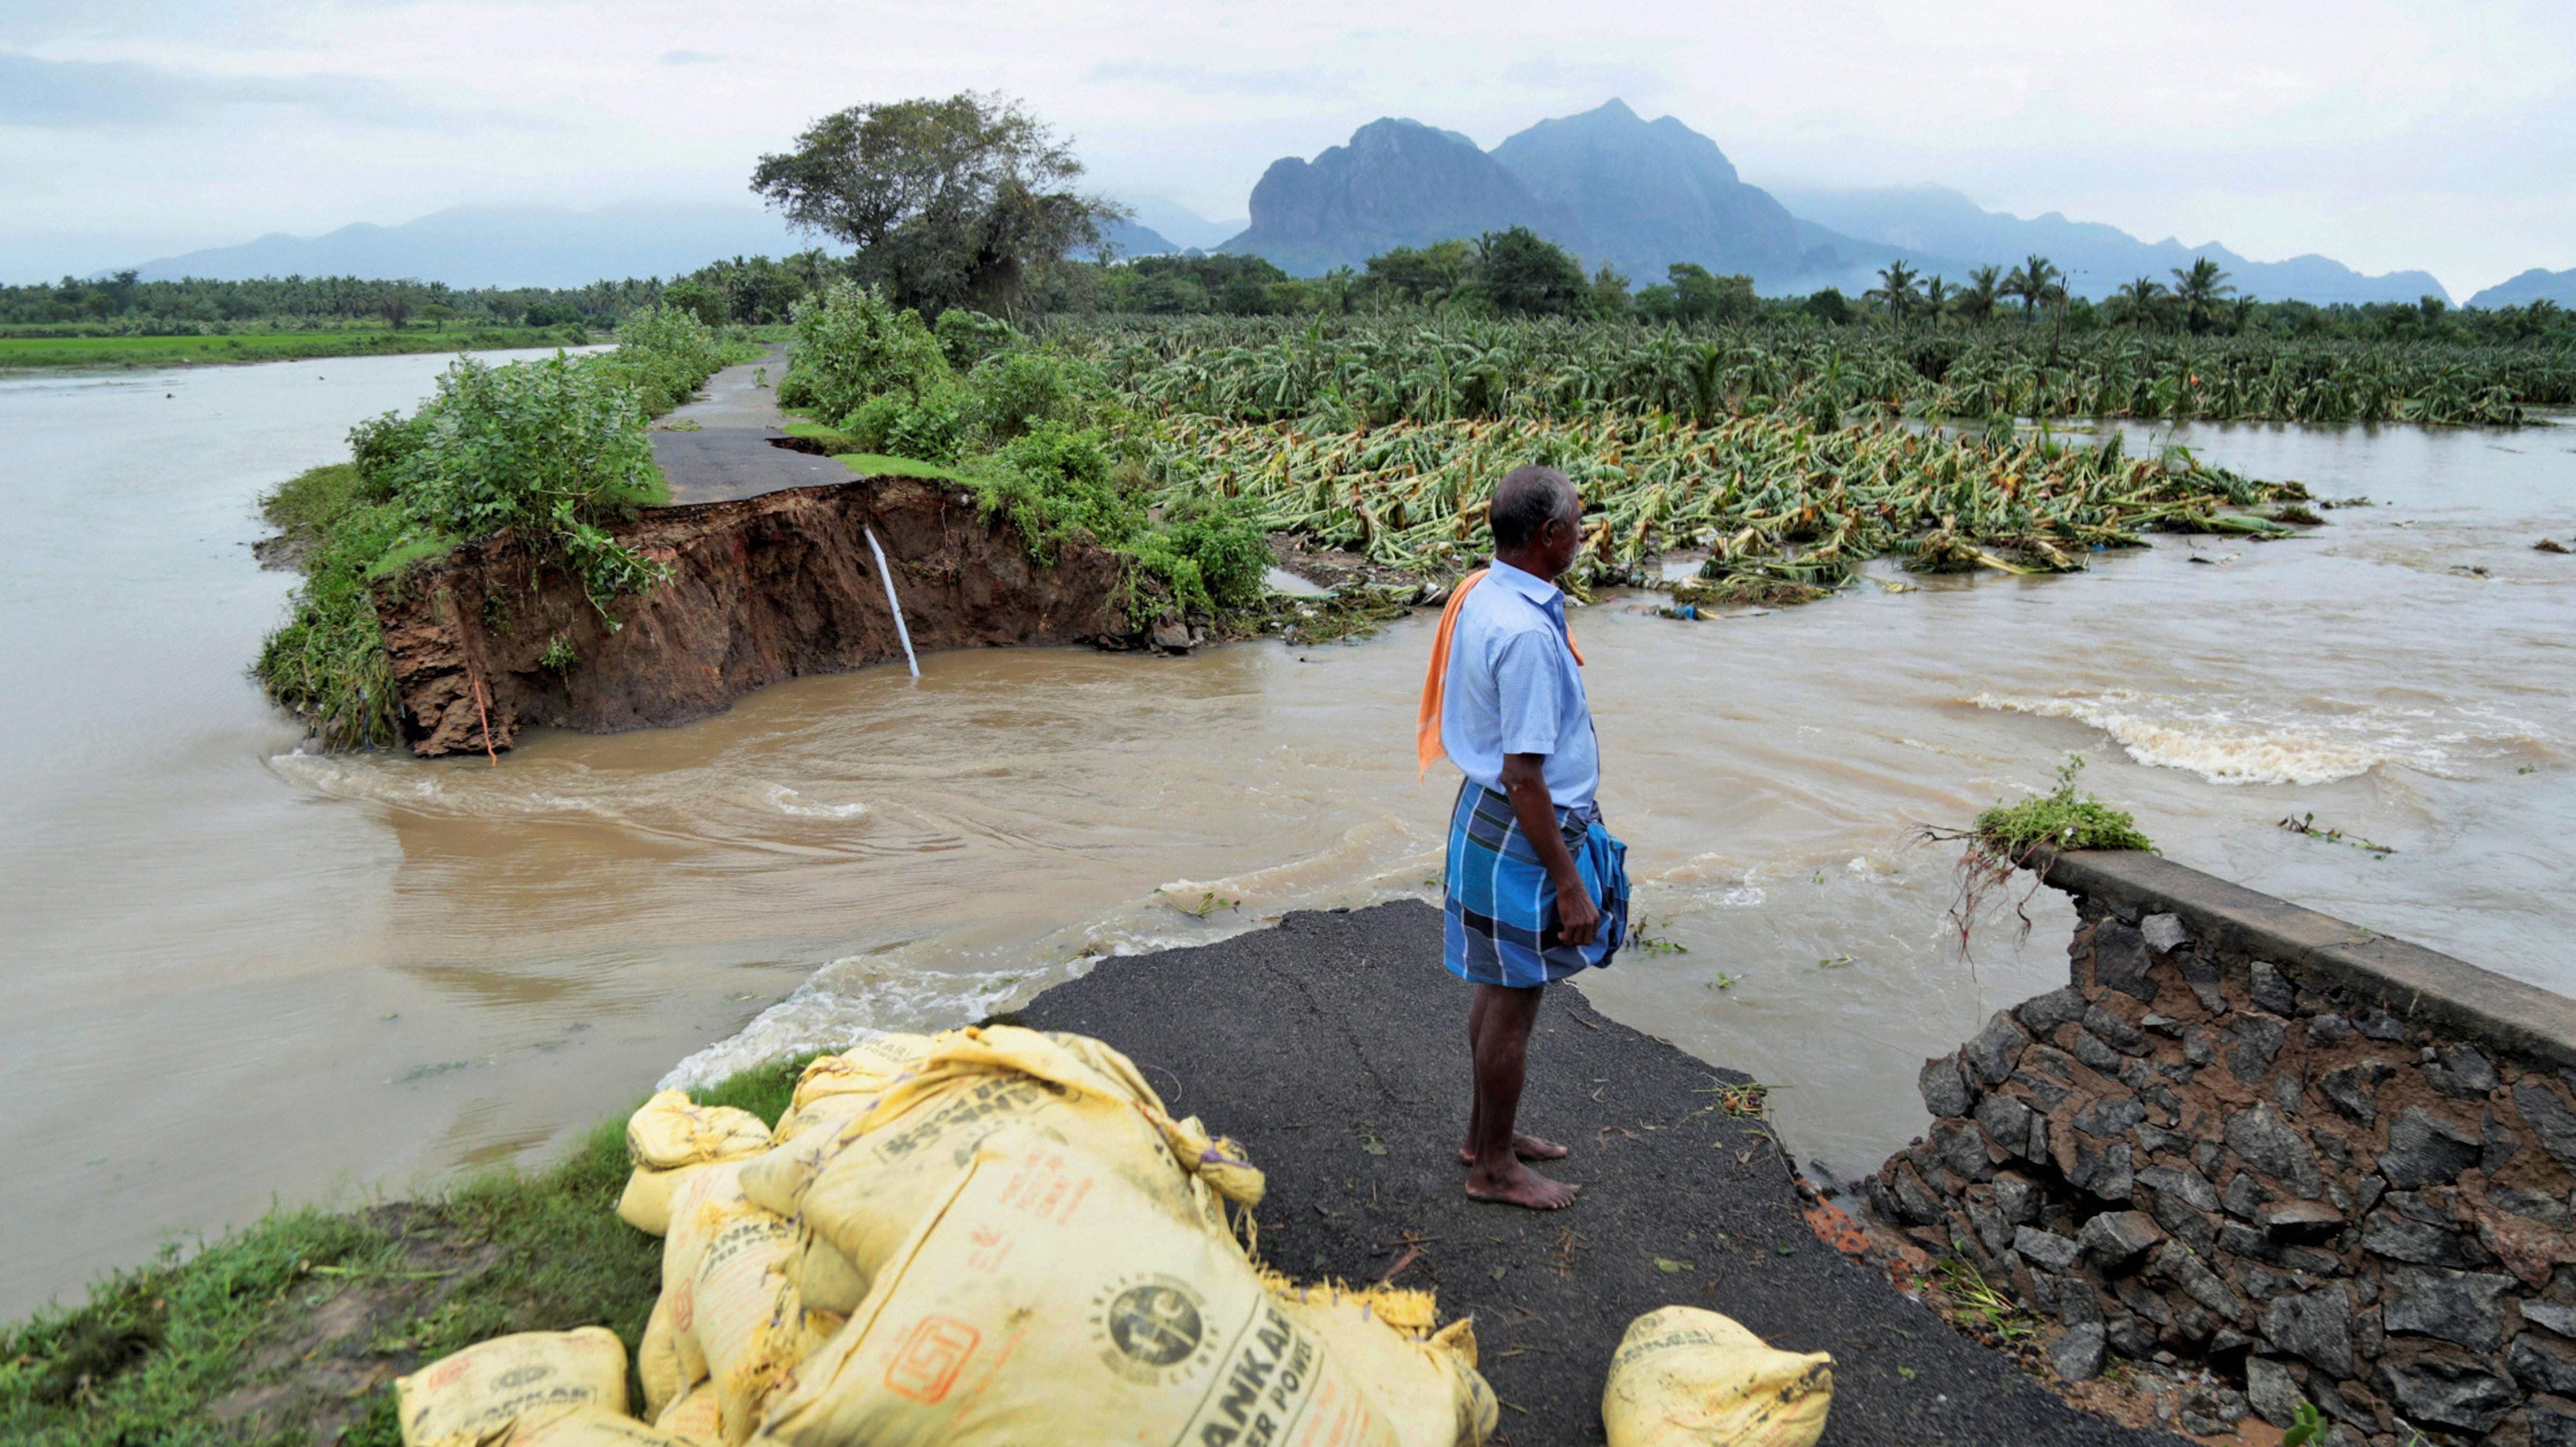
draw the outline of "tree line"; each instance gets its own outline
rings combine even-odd
[[[52,284],[0,286],[0,327],[76,328],[139,334],[183,334],[253,323],[317,325],[375,322],[398,328],[413,324],[547,327],[571,324],[608,325],[658,300],[663,284],[655,279],[600,280],[579,288],[462,288],[411,279],[294,276],[231,281],[198,278],[144,281],[131,269],[98,278],[65,277]]]

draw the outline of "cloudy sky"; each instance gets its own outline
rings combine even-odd
[[[1849,0],[1434,4],[1329,0],[1106,4],[1096,0],[868,3],[526,0],[0,0],[0,279],[35,279],[285,231],[306,234],[477,202],[747,201],[747,170],[816,115],[847,104],[972,88],[1008,91],[1072,134],[1103,190],[1164,196],[1214,218],[1241,217],[1248,188],[1274,157],[1313,153],[1381,114],[1407,115],[1493,143],[1530,122],[1622,97],[1647,117],[1669,113],[1715,138],[1750,181],[1788,185],[1947,184],[1994,208],[2110,222],[2148,239],[2218,240],[2257,260],[2317,250],[2369,272],[2423,266],[2459,297],[2529,267],[2576,268],[2576,3],[2370,0],[1990,0],[1944,5]]]

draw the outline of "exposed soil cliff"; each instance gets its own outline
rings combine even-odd
[[[915,650],[1087,641],[1126,647],[1130,627],[1116,600],[1123,569],[1116,557],[1093,545],[1067,542],[1050,568],[1035,565],[1015,528],[985,518],[953,487],[911,478],[874,478],[770,493],[744,500],[657,509],[613,531],[620,540],[674,569],[672,580],[644,595],[613,600],[614,630],[568,573],[501,533],[379,586],[377,599],[407,742],[422,757],[511,746],[521,726],[539,724],[596,732],[676,724],[718,712],[749,691],[792,676],[850,670],[903,657],[865,528],[882,542]]]

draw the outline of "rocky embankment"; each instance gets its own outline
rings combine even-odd
[[[1119,597],[1125,572],[1118,557],[1087,543],[1066,542],[1049,567],[1034,562],[1020,533],[948,484],[889,476],[772,492],[749,498],[651,510],[613,535],[673,571],[663,586],[595,608],[573,576],[504,532],[378,585],[377,600],[407,743],[421,757],[505,748],[531,723],[595,732],[677,724],[719,712],[748,691],[789,678],[900,661],[904,654],[867,532],[881,541],[915,650],[1084,642],[1116,647],[1191,641],[1134,635]]]
[[[2059,855],[2045,878],[2077,897],[2070,984],[1996,1015],[1956,1053],[1927,1063],[1920,1081],[1931,1129],[1868,1182],[1874,1211],[1932,1253],[1961,1257],[2010,1300],[2066,1325],[2051,1353],[2061,1376],[2085,1380],[2115,1358],[2205,1363],[2224,1384],[2183,1403],[2183,1430],[2215,1436],[2252,1412],[2285,1427],[2304,1398],[2334,1422],[2329,1443],[2400,1447],[2427,1437],[2540,1447],[2576,1440],[2576,1002],[2145,854]]]

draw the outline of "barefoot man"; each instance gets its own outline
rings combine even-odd
[[[1573,483],[1555,469],[1526,465],[1502,479],[1490,506],[1493,564],[1463,580],[1444,611],[1424,689],[1417,744],[1424,768],[1444,751],[1464,772],[1447,840],[1444,959],[1449,970],[1476,987],[1468,1021],[1475,1094],[1463,1153],[1469,1196],[1541,1210],[1568,1206],[1578,1188],[1535,1172],[1524,1161],[1562,1159],[1566,1147],[1515,1131],[1527,1046],[1544,985],[1608,962],[1624,937],[1627,903],[1623,845],[1605,830],[1596,804],[1597,744],[1557,579],[1580,551],[1581,504]]]

